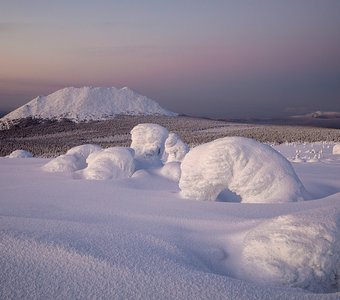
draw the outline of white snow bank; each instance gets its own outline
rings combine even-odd
[[[335,144],[333,147],[333,152],[331,153],[336,154],[340,154],[340,144]]]
[[[181,140],[179,136],[175,133],[169,133],[168,137],[165,142],[165,154],[164,161],[169,162],[180,162],[182,161],[189,150],[189,146]]]
[[[334,292],[339,290],[340,286],[340,213],[339,209],[332,207],[333,208],[308,210],[301,213],[283,215],[264,222],[248,233],[244,241],[244,247],[242,256],[243,264],[242,271],[244,272],[243,277],[252,281],[259,283],[303,288],[315,292]]]
[[[181,191],[181,195],[186,198],[191,198],[199,200],[215,200],[223,190],[228,189],[241,197],[241,202],[256,203],[275,203],[288,202],[302,200],[306,197],[306,192],[289,161],[271,147],[260,143],[254,140],[240,137],[226,137],[201,145],[190,150],[183,160],[181,167],[182,174],[179,184]]]
[[[131,177],[135,170],[134,155],[134,150],[130,148],[118,147],[112,147],[90,154],[87,160],[88,167],[82,171],[83,178],[93,180],[119,179]]]
[[[78,146],[74,147],[67,151],[66,155],[61,155],[52,160],[43,166],[43,169],[48,172],[72,172],[86,168],[87,166],[86,160],[89,155],[102,149],[100,146],[96,145],[88,144]]]
[[[141,164],[161,165],[161,159],[163,155],[164,151],[164,145],[169,133],[167,129],[159,125],[155,124],[147,123],[136,125],[131,131],[131,136],[132,142],[130,147],[134,149],[136,158]]]
[[[32,158],[33,156],[33,154],[25,150],[16,150],[14,151],[7,156],[5,157],[12,158]]]

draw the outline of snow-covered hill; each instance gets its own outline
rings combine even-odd
[[[57,91],[47,96],[39,96],[31,101],[8,114],[1,119],[3,121],[9,121],[31,117],[45,119],[69,119],[76,122],[94,120],[101,120],[113,117],[117,115],[160,115],[173,116],[177,114],[168,111],[163,108],[156,102],[146,97],[135,92],[127,87],[120,89],[113,87],[83,87],[79,88],[69,87]]]

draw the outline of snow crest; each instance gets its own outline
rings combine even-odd
[[[47,96],[39,96],[29,102],[3,117],[2,121],[6,122],[13,120],[31,117],[35,118],[50,119],[69,119],[75,121],[101,120],[118,115],[157,115],[175,116],[175,113],[168,111],[163,108],[156,102],[146,97],[135,92],[127,87],[120,89],[113,87],[83,87],[79,88],[69,87],[57,91]]]
[[[241,197],[241,201],[247,203],[273,203],[290,202],[299,200],[303,200],[306,196],[306,192],[289,161],[271,147],[260,143],[254,140],[240,137],[226,137],[193,148],[185,157],[181,166],[181,176],[179,184],[181,191],[181,195],[185,198],[191,198],[199,200],[216,200],[218,196],[223,190],[228,189]]]

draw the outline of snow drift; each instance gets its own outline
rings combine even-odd
[[[199,200],[215,200],[223,190],[228,189],[241,197],[241,202],[256,203],[273,203],[288,202],[302,200],[306,197],[306,192],[289,161],[271,147],[260,143],[254,140],[240,137],[226,137],[193,148],[185,157],[181,166],[181,176],[179,184],[182,196],[186,198],[191,198]]]
[[[175,113],[168,111],[163,108],[156,102],[135,92],[127,87],[120,89],[113,87],[106,88],[102,87],[83,87],[79,88],[69,87],[57,91],[47,96],[39,96],[31,101],[8,114],[1,119],[3,122],[30,117],[46,119],[68,119],[76,121],[100,120],[118,115],[152,115],[156,114],[170,116],[175,116]]]
[[[32,158],[33,156],[33,154],[25,150],[16,150],[14,151],[7,156],[5,157],[12,158]]]
[[[338,291],[340,287],[340,256],[339,252],[340,246],[340,213],[339,209],[330,208],[324,209],[319,209],[309,210],[299,213],[280,216],[264,222],[248,233],[244,241],[244,248],[242,253],[244,264],[242,268],[245,273],[245,277],[259,283],[303,288],[315,292],[325,292]]]

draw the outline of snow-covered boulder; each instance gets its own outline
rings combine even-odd
[[[179,136],[175,133],[169,133],[169,134],[165,142],[165,150],[164,161],[169,162],[181,162],[189,150],[189,146],[181,140]]]
[[[7,156],[5,157],[12,158],[32,158],[33,156],[33,154],[25,150],[16,150],[14,151]]]
[[[251,139],[239,137],[226,137],[196,147],[190,150],[182,162],[181,169],[181,176],[179,184],[181,191],[181,195],[185,198],[190,198],[200,200],[216,200],[218,196],[223,190],[228,189],[232,192],[240,196],[242,202],[251,203],[275,203],[288,202],[302,200],[306,197],[306,192],[289,161],[271,147],[260,143]]]
[[[52,160],[43,166],[43,169],[48,172],[72,172],[80,170],[86,168],[87,164],[86,160],[90,154],[100,151],[102,149],[100,146],[91,144],[86,144],[78,146],[69,149],[65,155],[61,155]]]
[[[86,179],[95,180],[117,179],[128,178],[133,174],[135,170],[134,155],[134,150],[130,148],[118,147],[112,147],[90,154],[86,161],[88,165],[86,169],[82,170],[82,177]]]
[[[241,257],[242,264],[240,270],[241,277],[262,284],[278,285],[303,288],[315,292],[335,292],[339,290],[340,286],[340,229],[339,225],[340,219],[340,210],[332,208],[308,210],[301,213],[280,216],[266,221],[262,223],[250,231],[246,236],[244,240],[244,246]]]
[[[140,165],[145,165],[161,165],[161,159],[163,155],[164,151],[164,145],[169,133],[167,129],[159,125],[155,124],[147,123],[136,125],[131,131],[131,138],[132,140],[131,147],[135,152],[135,156]]]
[[[331,152],[335,155],[340,155],[340,144],[335,144],[333,147],[333,151]]]

